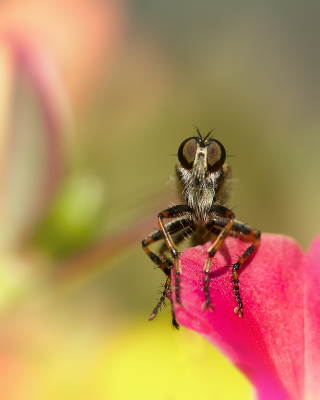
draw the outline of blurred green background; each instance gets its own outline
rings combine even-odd
[[[193,332],[171,330],[169,307],[151,324],[145,319],[156,304],[159,285],[165,281],[141,249],[140,241],[156,227],[156,214],[178,198],[171,182],[178,147],[185,138],[195,135],[194,123],[204,134],[215,127],[213,136],[225,145],[235,180],[231,204],[238,219],[262,231],[291,235],[306,251],[312,239],[320,230],[319,186],[318,182],[320,131],[319,103],[320,99],[319,2],[263,1],[111,1],[67,0],[63,1],[9,0],[1,5],[0,30],[1,36],[0,59],[1,103],[0,122],[1,191],[0,280],[0,380],[4,399],[216,399],[252,399],[251,385],[219,353]]]

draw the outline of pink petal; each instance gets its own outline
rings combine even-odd
[[[203,284],[203,268],[210,243],[184,251],[180,257],[182,270],[181,279],[181,298],[185,308],[176,305],[176,317],[180,324],[198,332],[216,347],[249,378],[257,390],[259,399],[302,399],[304,395],[304,332],[303,309],[303,253],[299,246],[289,237],[277,235],[263,234],[259,247],[251,259],[250,263],[243,267],[240,277],[240,288],[244,309],[244,315],[241,319],[232,311],[237,306],[233,293],[230,268],[226,268],[236,261],[238,256],[243,253],[249,244],[233,237],[228,238],[215,257],[212,264],[212,279],[210,285],[210,294],[215,312],[201,311],[201,306],[204,301]]]
[[[304,309],[305,321],[305,373],[306,399],[311,400],[315,400],[320,398],[320,316],[319,307],[320,285],[320,236],[318,236],[312,243],[306,256],[305,263]]]

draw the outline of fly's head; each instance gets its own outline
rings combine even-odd
[[[222,167],[225,162],[226,154],[224,147],[219,141],[209,138],[210,131],[207,136],[203,138],[197,128],[199,137],[191,137],[183,141],[180,146],[178,152],[179,163],[177,165],[177,169],[180,181],[183,189],[183,193],[189,206],[193,210],[192,217],[197,224],[206,224],[209,220],[209,212],[211,207],[216,200],[216,192],[223,173]]]

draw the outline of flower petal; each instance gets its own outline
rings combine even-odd
[[[244,309],[244,316],[240,319],[233,311],[236,306],[231,280],[230,267],[245,250],[248,245],[240,239],[229,237],[213,259],[210,289],[210,294],[215,312],[201,311],[201,306],[204,301],[203,284],[203,269],[210,243],[184,251],[180,257],[182,270],[181,277],[181,298],[185,308],[176,305],[176,317],[179,323],[198,332],[225,354],[251,381],[257,390],[259,399],[302,399],[304,392],[304,333],[303,310],[303,250],[290,238],[286,236],[263,234],[260,245],[247,265],[243,267],[240,277],[240,288]]]
[[[320,382],[319,378],[320,370],[320,316],[319,307],[320,285],[320,236],[318,236],[312,243],[306,256],[305,261],[305,267],[304,271],[305,275],[304,296],[305,335],[305,376],[306,394],[305,398],[309,400],[315,400],[320,398]]]

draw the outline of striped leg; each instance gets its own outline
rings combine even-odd
[[[171,271],[172,261],[167,258],[165,252],[165,248],[160,249],[160,258],[154,253],[149,250],[148,246],[153,243],[159,240],[164,238],[164,235],[160,229],[153,233],[147,238],[142,241],[142,246],[144,250],[149,257],[165,274],[167,278],[162,295],[152,313],[147,316],[148,320],[152,320],[156,317],[159,310],[164,303],[171,286]],[[163,228],[167,236],[172,241],[174,248],[177,243],[181,242],[184,238],[184,234],[189,234],[192,230],[189,219],[183,219],[169,223],[165,226]],[[163,212],[164,213],[178,207],[179,214],[174,216],[171,214],[169,216],[173,218],[181,215],[181,207],[185,206],[177,206]],[[173,324],[176,328],[180,327],[176,321],[173,312]],[[175,235],[173,234],[178,233],[179,235],[174,236],[172,240],[171,235]],[[166,242],[166,248],[172,253]]]
[[[164,286],[164,289],[158,303],[150,315],[147,316],[147,319],[151,321],[157,316],[158,312],[165,303],[166,298],[168,297],[167,294],[171,289],[171,275],[169,275]],[[185,236],[193,232],[193,227],[186,227],[187,223],[184,219],[180,221],[175,221],[176,223],[179,222],[184,225],[182,232],[179,232],[175,235],[171,237],[176,245],[185,239]],[[170,269],[172,265],[172,260],[167,258],[167,254],[165,254],[168,250],[164,242],[164,246],[161,247],[159,251],[159,256],[163,259],[165,259],[165,265],[170,265]],[[179,325],[176,320],[174,313],[172,309],[172,323],[175,328],[179,330]],[[170,234],[173,234],[172,230]],[[166,227],[168,227],[168,223]]]
[[[147,316],[147,318],[150,322],[151,321],[155,319],[157,315],[159,310],[161,309],[162,305],[165,305],[165,301],[167,296],[166,292],[170,290],[171,282],[171,276],[169,275],[164,286],[164,289],[160,298],[159,301],[156,306],[153,310],[152,313]]]
[[[163,239],[163,235],[160,229],[155,232],[151,233],[147,238],[142,241],[142,245],[143,249],[150,259],[164,272],[166,276],[170,276],[171,268],[171,264],[169,266],[158,257],[155,253],[151,252],[149,248],[148,248],[151,244]],[[178,232],[184,229],[190,225],[189,220],[185,219],[174,221],[167,224],[165,228],[169,234],[173,234]]]
[[[234,220],[233,225],[230,231],[231,234],[240,233],[246,239],[254,241],[247,249],[235,264],[232,265],[232,275],[233,291],[238,305],[234,310],[235,313],[238,313],[239,317],[243,317],[243,305],[240,294],[239,287],[239,275],[238,271],[243,264],[258,246],[260,241],[260,232],[252,228],[247,225],[240,222]],[[212,222],[207,225],[208,230],[214,229],[218,227],[221,228],[225,228],[230,221],[226,218],[215,216]]]
[[[204,311],[207,307],[211,311],[213,311],[213,307],[210,298],[209,288],[210,282],[210,275],[211,261],[214,256],[221,246],[232,228],[234,221],[235,216],[232,211],[222,206],[216,206],[217,211],[223,215],[223,218],[227,220],[227,222],[221,231],[219,235],[215,241],[212,245],[208,250],[208,258],[205,263],[204,270],[205,275],[204,282],[205,301],[201,308]]]
[[[260,232],[245,225],[243,225],[244,229],[245,230],[251,229],[248,234],[243,233],[247,238],[253,240],[253,244],[249,247],[247,249],[239,259],[232,267],[232,275],[233,289],[236,300],[238,305],[234,310],[235,313],[238,313],[239,317],[243,317],[243,306],[239,290],[239,279],[238,272],[240,268],[247,259],[253,252],[259,244],[260,240]]]
[[[158,222],[159,228],[162,233],[165,242],[174,260],[173,266],[174,270],[175,278],[175,284],[176,284],[175,288],[176,302],[182,306],[180,295],[180,276],[181,270],[178,250],[177,249],[171,237],[169,232],[163,222],[163,219],[168,218],[176,218],[191,213],[190,208],[186,205],[177,205],[165,210],[158,214]]]

